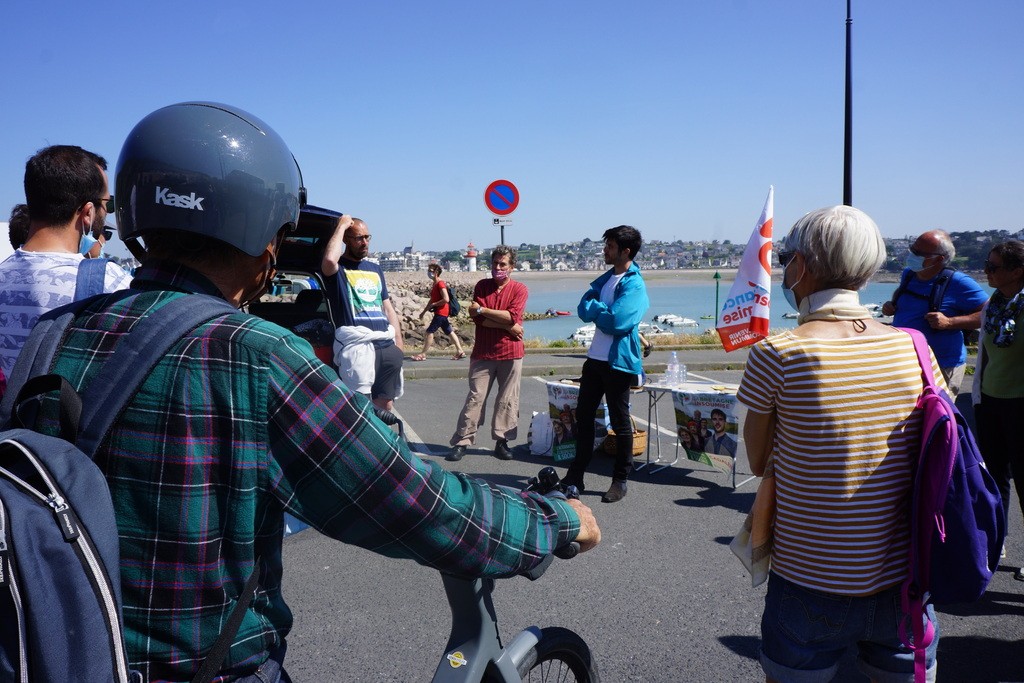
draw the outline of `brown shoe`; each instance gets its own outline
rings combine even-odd
[[[623,499],[627,494],[627,483],[623,480],[613,480],[613,481],[609,489],[602,498],[602,502],[609,503],[617,502]]]

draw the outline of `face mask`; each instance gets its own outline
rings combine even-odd
[[[496,268],[492,267],[491,273],[493,278],[499,281],[503,281],[507,279],[508,275],[508,271],[503,271]]]
[[[925,257],[909,253],[906,258],[905,263],[906,267],[915,272],[919,272],[925,269],[924,265]]]
[[[87,232],[81,236],[79,249],[81,255],[87,255],[98,240],[91,235],[90,232]]]
[[[792,287],[799,283],[803,274],[800,277],[792,286],[787,286],[785,283],[785,274],[783,278],[782,289],[785,300],[795,311],[799,312],[799,306],[794,293]]]
[[[243,306],[257,301],[265,294],[270,291],[273,280],[276,275],[276,256],[271,253],[267,269],[264,272],[264,278],[254,295],[247,297],[243,296],[242,303]]]

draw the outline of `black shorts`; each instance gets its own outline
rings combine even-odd
[[[442,316],[435,313],[432,319],[426,330],[426,333],[433,333],[440,329],[441,329],[447,334],[452,334],[452,327],[448,316]]]
[[[388,400],[392,400],[398,395],[401,383],[401,375],[404,353],[393,343],[383,347],[375,347],[375,379],[371,391],[371,399],[382,398]]]

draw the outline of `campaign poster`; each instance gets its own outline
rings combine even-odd
[[[549,414],[552,421],[552,456],[555,461],[565,461],[572,460],[576,454],[577,426],[576,411],[580,385],[557,382],[548,382]],[[595,448],[600,445],[607,434],[607,420],[605,404],[600,404],[595,419]]]
[[[689,460],[709,465],[727,474],[732,472],[738,447],[739,431],[738,404],[736,396],[730,393],[673,391],[673,402],[676,418],[677,437]]]

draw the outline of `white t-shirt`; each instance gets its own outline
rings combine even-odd
[[[30,252],[18,249],[0,264],[0,368],[9,377],[19,353],[35,323],[42,314],[73,301],[79,264],[85,259],[83,255],[59,252]],[[107,262],[104,282],[104,292],[111,292],[127,288],[132,277],[114,262]]]
[[[588,351],[588,357],[594,359],[602,361],[608,361],[611,347],[614,337],[596,327],[594,336]],[[614,293],[617,285],[625,274],[625,272],[621,274],[613,274],[606,282],[602,288],[600,296],[600,301],[610,307],[614,300]]]

